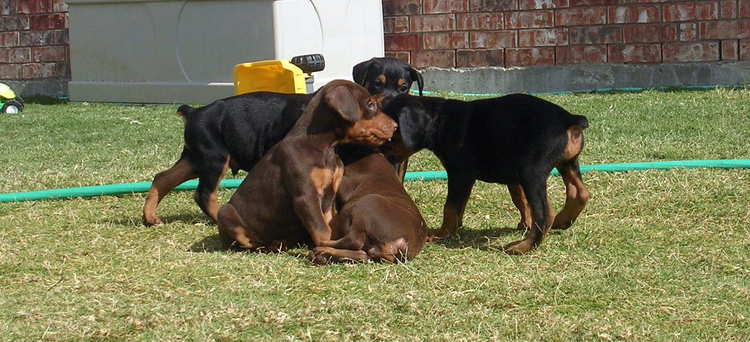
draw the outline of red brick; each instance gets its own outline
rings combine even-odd
[[[750,18],[750,0],[739,0],[739,3],[738,16],[742,18]]]
[[[384,33],[402,33],[409,32],[409,20],[407,16],[403,16],[401,17],[389,17],[383,19],[384,25]]]
[[[0,79],[11,80],[15,80],[20,78],[21,74],[21,64],[0,64]]]
[[[554,64],[555,53],[555,49],[551,47],[547,48],[544,47],[540,48],[529,48],[507,49],[506,50],[505,62],[507,67],[518,66],[543,65],[550,65]]]
[[[570,7],[585,6],[607,5],[612,5],[614,1],[615,0],[570,0]]]
[[[0,47],[10,47],[19,46],[20,42],[19,36],[20,38],[20,36],[19,32],[0,32]]]
[[[568,33],[566,28],[553,28],[551,29],[544,29],[522,30],[518,32],[518,43],[519,47],[532,47],[549,46],[568,45]]]
[[[456,28],[459,30],[495,30],[503,28],[503,17],[502,13],[468,13],[464,14],[456,14]]]
[[[622,32],[622,28],[617,26],[594,26],[592,27],[578,27],[570,29],[570,40],[571,44],[605,44],[620,43],[623,41]]]
[[[410,16],[410,28],[412,32],[441,31],[449,31],[455,29],[455,20],[454,15],[450,14],[440,14],[442,15]]]
[[[52,11],[53,8],[51,0],[16,0],[16,12],[24,14],[40,14],[53,12]]]
[[[423,14],[445,13],[467,12],[468,8],[468,0],[423,0]]]
[[[11,50],[10,48],[0,48],[0,63],[9,63],[9,59]]]
[[[13,16],[4,16],[0,17],[0,31],[11,31],[28,30],[30,27],[29,17],[25,15],[15,15]]]
[[[677,21],[710,20],[718,19],[719,10],[718,9],[718,2],[714,1],[691,1],[689,2],[685,2],[663,5],[663,11],[664,21],[668,22]]]
[[[696,23],[683,23],[679,25],[679,41],[692,41],[697,40],[698,29]]]
[[[720,48],[718,42],[697,42],[693,43],[670,43],[662,45],[664,62],[695,62],[718,61]]]
[[[608,46],[608,63],[656,63],[661,62],[661,49],[659,44],[631,44],[629,45],[612,45]]]
[[[520,10],[535,9],[541,9],[564,8],[570,6],[569,0],[519,0],[518,6]]]
[[[382,0],[383,14],[385,16],[410,15],[417,15],[421,14],[420,0]]]
[[[750,38],[750,21],[745,20],[741,21],[731,20],[733,21],[724,21],[702,22],[699,25],[699,32],[701,40],[714,39],[739,39]]]
[[[470,0],[470,12],[494,12],[515,10],[518,9],[516,0]]]
[[[721,51],[720,60],[738,60],[739,53],[738,48],[738,40],[725,40],[721,42]]]
[[[450,49],[465,48],[469,47],[469,32],[440,32],[438,33],[425,33],[423,37],[424,49],[431,50]]]
[[[68,44],[68,30],[57,30],[55,31],[23,31],[19,33],[19,44],[22,46],[35,46],[58,45],[64,45]]]
[[[41,30],[60,29],[64,29],[66,26],[66,14],[60,13],[59,14],[39,15],[35,15],[30,17],[30,28],[33,30]]]
[[[48,47],[35,47],[31,49],[32,61],[35,62],[63,62],[67,61],[67,50],[65,46],[50,46]]]
[[[437,67],[450,68],[455,66],[455,50],[431,50],[429,51],[419,51],[413,52],[412,59],[412,65],[417,68],[432,67]]]
[[[67,64],[63,63],[34,63],[30,64],[22,64],[21,79],[41,79],[50,78],[65,77],[67,73]]]
[[[564,46],[556,48],[556,64],[586,64],[607,63],[607,48],[603,45],[579,45],[577,46]]]
[[[9,62],[12,63],[27,63],[31,61],[31,52],[30,48],[16,48],[11,50],[9,57]]]
[[[625,26],[623,29],[623,39],[624,43],[645,43],[670,42],[678,40],[678,26],[675,24],[650,24],[648,25],[643,25]]]
[[[504,66],[504,51],[500,49],[498,50],[458,50],[456,54],[456,67],[474,67],[497,66]]]
[[[392,34],[384,36],[384,42],[385,50],[393,51],[406,50],[416,50],[421,48],[421,45],[419,39],[420,38],[418,34]]]
[[[410,52],[402,51],[386,51],[385,54],[386,57],[391,57],[399,59],[403,61],[408,64],[410,64],[411,63],[410,58]]]
[[[609,8],[609,18],[608,23],[651,23],[660,21],[660,16],[659,7],[655,5],[636,5],[632,6],[618,6]]]
[[[492,49],[514,47],[516,46],[515,41],[515,32],[511,31],[483,31],[479,32],[470,32],[470,48],[487,48]]]
[[[739,40],[739,56],[740,60],[750,60],[750,39]],[[1,63],[0,66],[2,66]]]
[[[720,11],[720,18],[725,19],[732,19],[737,18],[737,4],[736,0],[723,0],[719,3]]]
[[[525,11],[505,13],[505,28],[508,29],[530,28],[545,27],[552,27],[554,24],[554,13],[550,10],[543,10],[541,11]]]
[[[607,12],[606,7],[581,7],[577,8],[563,9],[556,11],[556,15],[555,22],[557,26],[568,26],[589,25],[606,24]]]

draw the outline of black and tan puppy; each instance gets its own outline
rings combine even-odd
[[[431,150],[441,161],[448,174],[448,192],[441,229],[436,237],[441,238],[453,235],[462,223],[463,214],[472,188],[476,180],[494,183],[507,184],[522,215],[530,218],[525,238],[505,246],[505,251],[510,254],[523,254],[539,245],[550,227],[567,228],[572,224],[583,209],[589,197],[589,193],[582,181],[578,161],[584,143],[583,131],[589,124],[584,116],[571,114],[559,106],[539,98],[522,94],[514,94],[497,98],[477,100],[469,102],[430,97],[399,96],[386,105],[384,111],[399,121],[399,131],[392,142],[380,148],[392,162],[397,162],[424,148]],[[561,212],[556,217],[547,198],[547,180],[551,171],[555,166],[561,174],[566,188],[566,202]]]
[[[407,94],[413,82],[417,82],[420,97],[423,91],[423,79],[420,73],[408,64],[399,59],[390,57],[383,57],[381,58],[373,58],[355,65],[353,69],[353,78],[355,82],[367,88],[371,94],[376,94],[383,93],[388,98],[403,94]],[[394,163],[402,183],[408,167],[408,159],[404,159],[398,163]]]
[[[354,143],[372,146],[379,146],[391,138],[396,128],[396,123],[381,111],[380,102],[383,96],[370,96],[366,89],[349,81],[337,80],[327,84],[311,99],[304,112],[287,136],[267,153],[250,172],[226,205],[222,206],[218,213],[218,230],[223,241],[238,248],[252,250],[270,248],[311,240],[314,246],[338,248],[349,246],[347,241],[332,240],[330,224],[334,211],[334,201],[344,171],[342,162],[334,150],[338,143]]]
[[[331,222],[333,238],[341,241],[338,248],[328,247],[316,247],[313,252],[313,260],[318,263],[325,263],[331,261],[365,261],[369,260],[394,262],[412,259],[420,252],[426,241],[427,233],[427,226],[416,205],[406,192],[396,172],[386,158],[382,154],[349,145],[340,147],[338,152],[345,164],[344,175],[337,194],[337,204],[338,212]]]
[[[412,83],[416,81],[418,86],[419,95],[422,95],[423,87],[423,79],[420,73],[408,64],[399,59],[390,57],[379,57],[362,62],[354,66],[353,71],[353,81],[368,89],[371,94],[383,94],[387,97],[391,97],[407,93],[411,87]]]
[[[163,223],[156,213],[160,201],[176,186],[187,180],[198,178],[199,182],[194,198],[204,213],[216,221],[219,206],[216,195],[217,186],[229,167],[234,174],[239,170],[249,171],[267,152],[287,134],[302,113],[304,106],[312,99],[313,94],[283,94],[267,92],[258,92],[226,98],[199,108],[181,106],[177,112],[185,121],[183,152],[178,161],[170,168],[155,176],[143,208],[143,222],[147,225],[157,225]],[[373,58],[354,67],[355,77],[359,83],[367,83],[371,94],[386,94],[390,95],[406,93],[416,77],[421,91],[422,85],[421,76],[406,63],[390,58]],[[389,75],[385,84],[365,81],[372,75]]]

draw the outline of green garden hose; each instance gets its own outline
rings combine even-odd
[[[152,182],[139,182],[135,183],[129,183],[82,187],[0,194],[0,203],[30,201],[50,199],[58,199],[101,196],[106,195],[118,195],[147,192],[150,188]],[[750,169],[750,160],[684,160],[682,161],[644,162],[634,163],[606,164],[581,166],[581,172],[590,172],[594,171],[607,172],[622,172],[644,170],[656,170],[688,168]],[[405,181],[420,181],[443,180],[448,179],[445,171],[426,171],[424,172],[407,172]],[[243,180],[238,179],[228,179],[221,182],[220,186],[224,188],[237,188]],[[175,190],[195,190],[198,183],[195,179],[179,185]],[[553,175],[557,175],[557,170],[553,170]]]

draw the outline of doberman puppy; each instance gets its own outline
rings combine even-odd
[[[571,114],[559,106],[539,98],[522,94],[513,94],[501,97],[466,102],[432,97],[399,96],[387,103],[384,111],[399,121],[399,130],[393,141],[380,148],[392,162],[399,161],[424,148],[431,150],[441,161],[448,174],[448,192],[442,225],[435,238],[444,238],[454,234],[462,222],[464,211],[472,188],[476,180],[494,183],[507,184],[522,215],[522,224],[528,224],[528,229],[525,238],[506,245],[504,249],[508,254],[523,254],[539,246],[550,228],[568,228],[584,208],[589,197],[589,193],[582,181],[578,160],[584,144],[583,131],[589,124],[584,116]],[[555,166],[561,174],[566,188],[566,205],[556,217],[547,197],[547,178]]]
[[[249,171],[268,151],[286,135],[295,123],[314,94],[283,94],[267,92],[257,92],[226,98],[200,108],[181,106],[177,111],[185,122],[183,151],[178,161],[169,169],[159,173],[155,176],[143,207],[143,222],[147,225],[157,225],[163,223],[156,213],[159,203],[172,189],[186,180],[198,178],[199,182],[194,198],[204,213],[216,221],[219,206],[216,194],[217,186],[229,167],[235,175],[238,170]],[[422,87],[422,77],[408,64],[392,58],[375,58],[354,66],[355,79],[360,83],[366,84],[372,94],[386,93],[390,95],[406,93],[416,78],[421,93]],[[383,84],[368,81],[373,76],[386,75],[387,81]]]
[[[222,206],[218,213],[218,230],[223,242],[241,249],[252,250],[271,249],[310,240],[315,247],[345,248],[350,245],[346,239],[333,240],[330,224],[334,211],[334,201],[344,172],[343,165],[334,148],[338,143],[356,143],[371,146],[379,146],[391,138],[397,126],[395,122],[381,111],[382,95],[370,96],[366,89],[350,81],[336,80],[327,84],[310,100],[303,113],[287,136],[267,153],[250,172],[226,205]]]
[[[371,94],[385,94],[387,99],[403,94],[407,94],[411,86],[412,82],[416,81],[418,85],[419,95],[422,96],[423,88],[423,79],[420,73],[412,67],[399,59],[391,57],[384,57],[380,58],[373,58],[355,65],[353,69],[353,81],[367,88]],[[394,166],[397,170],[400,178],[403,182],[408,165],[408,159],[405,159],[398,163],[394,163]]]
[[[427,235],[427,226],[416,205],[406,192],[397,174],[384,155],[350,145],[342,145],[337,152],[345,163],[344,176],[337,194],[337,204],[338,212],[332,221],[333,239],[340,239],[339,248],[327,247],[318,247],[313,250],[312,258],[315,263],[325,263],[331,261],[354,261],[379,260],[391,262],[403,261],[414,258],[423,248]]]

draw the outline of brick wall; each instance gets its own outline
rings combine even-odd
[[[69,78],[68,24],[67,5],[61,0],[0,0],[0,81],[9,80],[22,81],[13,83],[22,89],[27,84],[35,84],[33,92],[45,93],[39,89],[44,88],[43,82],[52,79],[59,79],[64,80]],[[25,92],[16,89],[20,94]]]
[[[419,68],[431,66],[442,67],[462,67],[551,65],[609,63],[656,63],[705,62],[750,60],[750,0],[457,0],[383,0],[385,43],[386,55],[400,58]]]

